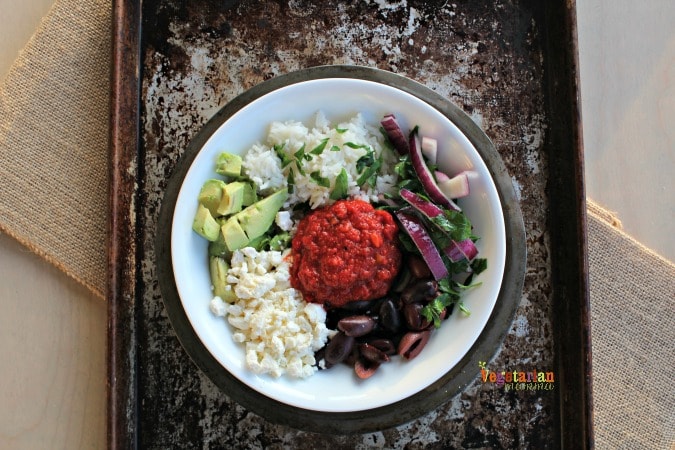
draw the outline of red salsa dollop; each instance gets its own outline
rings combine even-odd
[[[291,285],[302,293],[306,301],[323,304],[327,308],[340,307],[350,302],[379,298],[386,294],[398,272],[401,264],[401,253],[397,244],[398,227],[390,213],[374,209],[372,205],[362,200],[340,200],[332,205],[311,212],[300,222],[292,244]]]

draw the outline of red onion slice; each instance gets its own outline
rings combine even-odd
[[[408,189],[402,188],[399,192],[402,198],[415,209],[423,214],[429,218],[433,218],[438,216],[443,215],[443,210],[436,205],[432,203],[425,200],[418,195]]]
[[[432,201],[444,207],[457,211],[462,211],[457,205],[441,191],[430,170],[424,161],[417,129],[410,133],[409,147],[411,162],[415,171],[423,186]]]
[[[468,171],[463,171],[451,178],[444,173],[436,170],[435,174],[438,186],[445,196],[454,199],[468,196],[470,192],[469,177],[474,172]]]
[[[464,259],[471,261],[477,256],[478,250],[474,242],[470,239],[466,239],[458,242],[452,240],[451,244],[443,251],[449,258],[453,262],[458,262]]]
[[[425,229],[423,224],[419,218],[414,215],[398,211],[396,215],[406,233],[410,236],[416,246],[419,250],[433,277],[438,281],[448,276],[448,271],[444,263],[440,254],[431,238]]]
[[[381,124],[394,147],[400,155],[405,155],[409,153],[408,145],[406,138],[393,114],[388,114],[383,117]]]

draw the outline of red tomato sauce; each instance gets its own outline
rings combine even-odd
[[[384,297],[401,267],[401,253],[398,247],[398,228],[392,216],[388,212],[374,209],[369,203],[359,200],[341,200],[330,206],[313,211],[301,221],[292,242],[291,285],[302,293],[306,301],[323,304],[326,308],[339,307],[353,301],[368,300]]]

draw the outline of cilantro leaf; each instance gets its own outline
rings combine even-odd
[[[316,155],[320,155],[324,150],[328,142],[329,138],[324,138],[319,145],[318,145],[310,151],[311,154]]]
[[[284,150],[285,144],[285,143],[281,143],[283,144],[274,144],[273,148],[276,154],[280,159],[282,164],[282,168],[284,168],[294,161],[293,160]]]
[[[328,178],[321,176],[321,175],[320,171],[315,171],[310,174],[310,178],[316,182],[319,186],[326,187],[330,187],[330,181]]]
[[[348,188],[348,175],[345,169],[343,167],[341,171],[338,175],[335,180],[335,185],[330,195],[330,200],[338,200],[346,197]]]

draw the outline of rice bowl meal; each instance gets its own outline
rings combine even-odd
[[[467,316],[470,308],[462,302],[464,291],[480,287],[480,273],[487,268],[487,260],[479,256],[473,226],[455,200],[469,195],[475,172],[444,173],[437,166],[438,153],[445,150],[431,135],[424,135],[424,123],[404,132],[392,114],[385,115],[379,123],[368,123],[360,113],[334,124],[320,110],[310,122],[278,121],[270,123],[264,141],[256,143],[242,153],[222,151],[213,163],[217,177],[203,181],[192,229],[208,241],[208,261],[213,293],[211,312],[228,320],[232,340],[245,348],[245,367],[256,374],[303,379],[337,365],[351,365],[358,379],[370,379],[381,365],[395,359],[415,359],[454,309]]]

